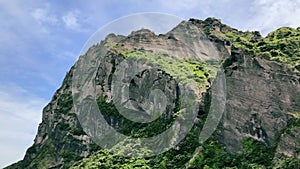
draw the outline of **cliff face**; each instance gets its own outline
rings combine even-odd
[[[227,87],[227,103],[222,125],[221,134],[222,138],[220,140],[225,143],[229,151],[233,152],[242,151],[242,144],[241,140],[246,137],[250,137],[265,143],[268,146],[274,145],[279,140],[281,142],[285,140],[284,135],[280,136],[280,132],[287,127],[288,120],[294,117],[291,115],[300,111],[300,96],[299,98],[300,91],[300,77],[298,72],[294,72],[282,65],[275,62],[266,60],[259,57],[248,57],[238,52],[233,50],[231,58],[227,60],[225,67]],[[300,147],[298,142],[294,147],[286,147],[286,151],[289,152],[291,148],[295,150],[296,147]],[[297,157],[296,152],[290,153],[284,153],[285,154],[292,157]]]
[[[35,168],[104,167],[118,168],[133,167],[200,168],[205,166],[216,167],[246,167],[252,165],[264,166],[287,165],[298,165],[300,157],[299,124],[300,100],[300,75],[299,71],[300,51],[299,29],[287,29],[288,33],[280,29],[271,33],[266,38],[262,38],[258,32],[242,32],[225,25],[213,18],[209,18],[204,21],[193,19],[181,23],[165,35],[157,35],[146,29],[135,31],[126,37],[112,34],[107,36],[105,40],[98,44],[91,47],[68,72],[61,86],[54,95],[51,101],[43,110],[43,118],[38,130],[33,146],[28,149],[23,160],[6,168]],[[94,142],[90,136],[94,134],[91,130],[83,130],[82,125],[79,121],[83,119],[89,122],[94,122],[85,115],[78,115],[73,104],[72,88],[74,76],[78,76],[79,67],[90,72],[92,78],[80,79],[78,83],[86,86],[86,93],[93,92],[99,107],[107,123],[119,132],[136,137],[148,137],[161,133],[167,128],[171,127],[180,110],[180,105],[184,91],[188,89],[181,84],[188,82],[192,82],[197,85],[188,90],[198,89],[195,96],[199,100],[197,112],[193,117],[194,125],[188,135],[178,146],[163,154],[147,159],[134,159],[130,160],[109,154]],[[217,130],[208,142],[201,145],[197,139],[203,126],[209,109],[211,94],[211,90],[218,66],[223,67],[226,79],[227,93],[225,111]],[[125,106],[129,109],[136,111],[137,120],[142,119],[149,119],[149,114],[140,112],[152,106],[154,110],[159,110],[162,104],[166,108],[161,117],[151,122],[151,126],[141,123],[133,123],[119,114],[117,109],[113,102],[113,98],[127,99]],[[121,92],[128,88],[120,82],[118,87],[114,82],[114,77],[127,80],[124,72],[139,70],[148,63],[157,69],[140,72],[130,79],[128,90],[131,95]],[[255,156],[246,149],[250,143],[258,147],[262,157],[256,160],[248,159],[246,155]],[[164,91],[166,98],[157,97],[145,89]],[[271,163],[265,163],[260,160],[267,151],[270,155]],[[137,65],[129,63],[122,65],[125,59],[132,59],[137,61]],[[180,123],[174,131],[181,131],[183,127]],[[180,135],[173,135],[170,140],[177,140]],[[214,152],[220,159],[208,156]],[[145,98],[152,98],[153,103],[148,103]],[[291,158],[292,162],[286,163],[285,158]],[[245,164],[235,158],[250,162]],[[228,159],[221,163],[221,157]],[[215,145],[214,150],[210,150],[212,145]],[[287,41],[293,42],[288,45]]]
[[[97,145],[93,143],[89,137],[85,134],[80,125],[74,112],[72,99],[71,86],[73,68],[67,74],[64,80],[62,85],[55,93],[51,101],[43,110],[42,123],[39,125],[37,134],[35,138],[34,143],[26,152],[24,159],[8,168],[60,168],[63,164],[85,157],[97,149]]]

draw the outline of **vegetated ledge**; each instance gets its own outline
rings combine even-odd
[[[274,61],[285,64],[293,70],[300,71],[300,27],[296,28],[284,27],[279,28],[276,30],[269,33],[266,37],[262,37],[258,31],[248,31],[244,32],[230,27],[220,22],[220,20],[213,18],[209,18],[203,21],[195,19],[190,19],[190,21],[201,27],[208,36],[212,41],[223,41],[226,45],[232,46],[236,48],[240,48],[249,56],[260,56],[268,60]]]

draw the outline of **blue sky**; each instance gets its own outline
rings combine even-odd
[[[92,34],[105,25],[121,17],[135,13],[148,12],[160,12],[178,16],[184,19],[193,18],[204,19],[211,16],[221,19],[223,23],[242,30],[260,30],[264,36],[270,31],[282,26],[300,27],[300,0],[209,0],[146,0],[104,0],[100,1],[92,0],[81,1],[77,0],[67,1],[53,0],[49,1],[43,0],[0,0],[0,151],[0,168],[23,158],[26,149],[32,144],[38,125],[41,121],[42,109],[50,100],[55,90],[59,88],[66,73],[75,62],[81,49]]]

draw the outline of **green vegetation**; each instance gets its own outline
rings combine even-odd
[[[217,141],[216,136],[213,137],[202,145],[199,144],[198,139],[199,132],[205,121],[206,113],[200,120],[199,118],[199,126],[193,128],[186,138],[178,145],[178,149],[173,149],[157,156],[148,158],[127,158],[116,155],[103,150],[101,150],[90,157],[82,160],[73,165],[73,168],[152,168],[186,168],[203,169],[201,168],[214,169],[222,168],[233,169],[246,168],[257,169],[280,168],[295,168],[295,166],[299,166],[299,160],[285,157],[275,164],[273,160],[275,153],[276,145],[270,147],[261,142],[258,141],[251,138],[247,138],[243,140],[243,151],[235,154],[231,154],[226,151],[225,146],[221,144]],[[126,122],[126,118],[122,119],[122,118],[112,104],[105,101],[105,97],[99,97],[98,104],[101,111],[106,117],[111,117],[117,120],[120,119],[124,122],[119,129],[123,133],[132,135],[134,137],[146,137],[161,132],[159,126],[165,125],[166,127],[172,123],[172,120],[168,121],[156,121],[159,123],[154,123],[149,126],[145,127],[144,124]],[[289,121],[288,128],[292,128],[295,126],[299,126],[299,118],[293,118]],[[125,145],[133,147],[136,145]],[[129,127],[131,130],[126,131]],[[123,151],[121,147],[119,151]]]
[[[38,151],[41,152],[29,163],[31,164],[26,164],[22,167],[35,168],[49,168],[52,164],[54,160],[55,162],[55,157],[56,151],[55,153],[55,148],[52,141],[51,140],[47,140],[47,142],[43,145],[42,146]],[[33,149],[35,149],[34,146]]]
[[[248,31],[244,32],[243,31],[239,31],[224,24],[212,18],[209,18],[203,21],[192,19],[190,20],[194,22],[200,23],[204,31],[212,40],[216,41],[223,41],[227,44],[231,44],[235,48],[239,48],[243,50],[248,56],[261,56],[267,59],[281,63],[282,63],[295,70],[300,71],[300,27],[296,28],[283,27],[276,30],[270,33],[264,38],[260,34],[257,30],[252,32]],[[216,30],[216,27],[221,28]]]
[[[282,63],[295,70],[300,71],[300,28],[295,29],[286,27],[281,28],[276,30],[270,33],[264,38],[258,38],[257,32],[240,32],[236,33],[228,31],[228,32],[224,31],[225,39],[230,41],[234,47],[243,49],[244,52],[251,56],[260,56],[266,59]]]
[[[243,140],[243,152],[235,154],[230,154],[225,150],[225,146],[212,139],[208,141],[201,146],[202,151],[197,155],[191,163],[191,168],[211,168],[215,169],[227,167],[228,168],[268,168],[272,166],[272,159],[274,155],[274,148],[266,146],[262,143],[251,138],[247,138]]]
[[[284,158],[278,163],[274,164],[273,160],[275,153],[275,145],[271,147],[251,138],[247,138],[243,140],[243,151],[236,154],[231,154],[226,151],[225,146],[221,144],[217,141],[216,136],[213,137],[202,145],[199,144],[198,137],[205,120],[206,114],[199,120],[200,124],[192,129],[186,138],[180,143],[176,149],[172,149],[162,154],[153,157],[145,158],[126,158],[110,153],[105,150],[101,150],[87,158],[81,160],[73,165],[73,168],[162,168],[160,169],[169,168],[189,168],[200,169],[204,168],[211,169],[225,168],[232,169],[246,168],[261,169],[290,167],[296,166],[299,164],[299,160],[294,159]],[[119,129],[120,131],[130,135],[139,137],[143,136],[145,137],[160,132],[159,126],[165,125],[166,121],[159,121],[159,123],[155,123],[145,128],[138,123],[132,123],[124,122]],[[112,103],[107,103],[104,97],[100,97],[98,100],[98,104],[101,111],[105,116],[113,118],[117,120],[120,118],[124,121],[117,112]],[[299,123],[291,120],[291,126]],[[131,146],[132,148],[137,145],[126,144],[127,148]],[[129,128],[133,130],[133,134],[129,133],[131,130],[125,131]],[[168,125],[173,121],[167,121]],[[123,149],[119,147],[120,151]]]
[[[87,158],[81,160],[74,164],[71,168],[117,168],[115,169],[124,168],[157,168],[161,169],[170,168],[183,168],[192,156],[195,149],[199,144],[197,144],[197,139],[196,135],[192,131],[184,141],[179,144],[177,149],[172,149],[162,154],[153,157],[145,158],[128,158],[120,156],[110,153],[105,150],[101,150]]]
[[[299,67],[300,63],[300,28],[296,29],[284,27],[281,28],[268,34],[268,36],[255,44],[255,46],[258,52],[269,52],[271,56],[270,59],[279,62],[283,63],[291,67],[294,67],[300,71]]]
[[[121,157],[117,155],[112,154],[104,150],[101,150],[96,153],[92,155],[88,158],[82,160],[74,164],[71,168],[72,169],[77,169],[81,168],[88,169],[99,169],[97,168],[106,169],[129,169],[133,168],[150,169],[149,164],[148,166],[149,160],[141,159],[129,158]]]
[[[164,54],[152,54],[152,51],[147,51],[142,48],[133,50],[121,49],[118,45],[111,43],[107,44],[106,45],[122,54],[125,58],[134,59],[138,62],[144,63],[153,67],[164,71],[168,74],[175,78],[177,82],[182,83],[194,82],[198,84],[201,90],[205,90],[206,83],[208,78],[212,77],[216,73],[217,67],[215,67],[221,63],[217,61],[212,61],[210,60],[203,62],[190,58],[188,59],[183,56],[182,58],[171,56]]]
[[[264,166],[271,166],[273,157],[274,157],[275,147],[266,146],[265,144],[251,138],[247,138],[243,140],[243,161],[246,161],[250,163],[251,164],[256,164]]]
[[[254,49],[255,45],[254,45],[256,41],[256,37],[254,33],[250,32],[240,32],[236,33],[232,32],[224,32],[225,38],[226,39],[233,43],[233,46],[237,48],[241,48],[247,52],[249,52]]]
[[[225,146],[219,143],[214,138],[199,146],[197,137],[191,136],[196,133],[191,132],[189,136],[182,142],[178,146],[179,150],[172,149],[169,151],[154,157],[146,158],[127,158],[110,153],[105,150],[101,150],[87,158],[85,158],[75,164],[70,168],[159,168],[163,169],[170,168],[180,168],[201,169],[205,168],[210,169],[215,169],[224,168],[231,169],[248,168],[252,169],[285,168],[294,168],[299,166],[300,160],[289,158],[284,158],[278,163],[274,164],[272,160],[275,152],[273,147],[269,147],[262,143],[251,138],[247,138],[243,140],[244,147],[243,152],[235,154],[230,154],[225,150]]]
[[[63,156],[64,162],[68,163],[74,161],[72,162],[80,160],[82,157],[79,156],[78,153],[67,151],[61,151],[60,154],[62,158]]]
[[[74,164],[72,168],[162,168],[160,169],[169,168],[182,168],[190,159],[193,155],[193,153],[197,146],[199,146],[197,135],[196,133],[200,131],[198,127],[194,127],[183,141],[178,144],[176,149],[172,149],[162,154],[153,157],[145,158],[127,158],[110,153],[105,150],[101,150],[87,158],[85,158]],[[118,131],[133,137],[148,137],[154,134],[164,131],[166,127],[172,125],[173,118],[160,118],[154,121],[147,125],[139,123],[135,123],[123,117],[117,111],[113,104],[105,101],[105,97],[99,97],[97,101],[101,112],[108,121],[108,117],[112,118],[117,122],[119,127],[115,127]],[[125,144],[127,148],[133,148],[138,145]],[[121,147],[116,147],[120,152],[125,150]],[[145,149],[145,153],[150,150]]]
[[[136,61],[141,61],[153,66],[154,67],[163,70],[167,73],[173,77],[179,82],[187,83],[192,81],[198,83],[201,89],[205,89],[206,77],[208,74],[207,70],[208,71],[203,63],[201,62],[190,59],[186,59],[174,57],[169,56],[167,57],[163,55],[150,55],[140,50],[135,50],[137,51],[131,51],[123,52],[122,54],[127,58],[132,58],[138,60]]]
[[[292,118],[289,118],[287,122],[287,127],[281,132],[291,133],[289,132],[295,128],[299,128],[300,126],[300,122],[299,113],[294,113],[293,115],[292,113]]]
[[[56,108],[57,113],[64,114],[68,114],[71,109],[73,105],[73,100],[71,92],[67,92],[69,93],[63,93],[57,98],[58,102],[57,100],[58,105],[57,110]]]
[[[300,119],[300,113],[298,112],[296,112],[292,114],[293,117],[297,119]]]
[[[172,116],[163,118],[161,117],[149,123],[140,123],[134,122],[124,117],[123,115],[119,114],[118,110],[117,110],[112,102],[106,102],[105,97],[102,96],[98,98],[97,102],[101,113],[108,122],[110,123],[110,118],[114,118],[114,124],[109,124],[111,125],[118,124],[120,125],[114,127],[117,131],[126,135],[129,135],[133,137],[148,137],[153,136],[164,131],[164,130],[172,125],[173,117]]]
[[[275,169],[298,169],[300,166],[300,160],[292,158],[284,158],[284,159],[279,161],[274,168]]]
[[[298,130],[298,129],[300,126],[300,122],[299,113],[294,113],[289,115],[291,115],[291,116],[287,121],[287,125],[285,129],[280,132],[280,134],[284,133],[291,134],[292,132],[292,130]],[[300,146],[299,148],[299,153],[300,151]]]

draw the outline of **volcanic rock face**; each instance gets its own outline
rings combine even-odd
[[[288,114],[299,112],[300,108],[300,84],[300,73],[293,72],[278,63],[266,60],[259,57],[250,58],[242,54],[238,51],[233,51],[231,58],[225,66],[227,87],[227,101],[226,110],[224,114],[223,122],[221,130],[222,142],[226,144],[229,151],[233,152],[242,151],[242,144],[241,140],[246,137],[251,137],[264,143],[269,146],[274,145],[279,138],[278,132],[283,130],[287,125],[288,119],[292,117]],[[280,139],[287,140],[283,134]],[[292,154],[288,153],[292,156],[296,156],[296,154]]]
[[[99,108],[103,111],[106,122],[117,130],[134,136],[140,134],[138,129],[143,129],[150,135],[160,133],[162,129],[170,127],[173,117],[176,113],[182,92],[179,82],[192,81],[198,83],[199,92],[195,94],[201,100],[198,117],[194,119],[195,124],[201,126],[201,118],[208,113],[206,109],[208,103],[203,96],[210,96],[209,89],[213,82],[214,69],[204,64],[207,59],[223,60],[222,66],[226,76],[227,98],[225,111],[216,133],[218,141],[226,146],[227,151],[234,154],[243,151],[243,139],[252,138],[270,147],[277,146],[275,154],[300,159],[299,150],[299,125],[295,114],[300,111],[300,72],[289,68],[284,64],[269,60],[246,49],[255,48],[249,44],[258,42],[263,38],[256,32],[248,32],[244,33],[228,26],[213,18],[209,18],[204,21],[193,19],[181,23],[165,35],[156,35],[149,30],[143,29],[133,32],[127,36],[110,34],[100,43],[91,47],[68,72],[61,86],[55,93],[50,103],[44,108],[42,122],[39,126],[37,135],[33,145],[27,151],[23,160],[6,168],[67,168],[80,159],[87,157],[101,148],[94,143],[88,131],[84,131],[78,119],[73,103],[72,88],[74,76],[80,76],[79,69],[86,69],[90,75],[76,83],[87,86],[84,94],[93,93],[98,102]],[[166,106],[166,111],[162,113],[162,118],[150,124],[161,124],[157,128],[150,130],[143,124],[133,125],[125,118],[115,113],[115,107],[111,105],[113,98],[127,99],[126,106],[132,110],[136,110],[137,116],[148,118],[148,114],[142,114],[143,110],[153,106],[156,110]],[[126,87],[114,85],[114,73],[126,82],[126,77],[122,73],[131,71],[132,65],[122,66],[123,59],[137,59],[142,65],[151,64],[157,66],[157,69],[144,71],[129,79],[129,96],[122,95],[122,91]],[[165,93],[166,98],[159,98],[149,92],[149,88],[153,90],[158,89]],[[147,103],[145,98],[151,98],[161,105]],[[191,156],[195,157],[199,151],[195,151]],[[194,130],[199,130],[197,125]],[[193,145],[199,145],[196,141]],[[249,42],[244,39],[249,38]]]
[[[63,164],[69,161],[70,156],[75,159],[79,159],[81,157],[85,157],[97,147],[91,140],[83,131],[80,125],[74,112],[72,99],[71,88],[72,75],[73,69],[71,69],[65,78],[61,88],[57,90],[53,97],[51,102],[43,109],[42,123],[39,125],[38,132],[34,141],[34,143],[27,151],[25,156],[23,160],[16,164],[11,166],[11,168],[61,168]]]

